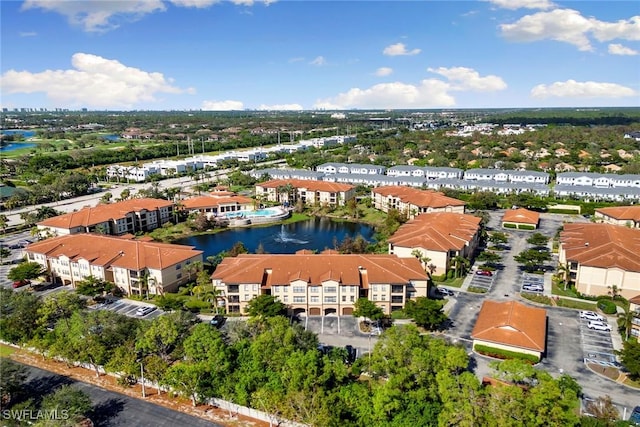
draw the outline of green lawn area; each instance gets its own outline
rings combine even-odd
[[[0,344],[0,357],[10,357],[15,351],[15,349],[11,347],[4,344]]]
[[[453,287],[460,288],[462,285],[464,281],[464,277],[460,277],[458,278],[450,279],[443,281],[435,281],[434,279],[434,284],[439,285],[444,285],[449,287]]]
[[[564,284],[553,281],[552,288],[552,293],[553,295],[564,296],[570,297],[579,298],[573,287],[568,286],[566,290],[564,288]]]
[[[595,302],[585,300],[583,301],[577,301],[560,298],[556,301],[558,307],[570,308],[583,310],[596,311],[597,307]]]

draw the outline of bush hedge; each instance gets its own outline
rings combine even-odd
[[[517,359],[533,364],[537,363],[540,361],[539,357],[533,355],[521,353],[515,351],[511,351],[488,346],[479,344],[475,344],[474,349],[479,353],[491,357],[502,359]]]
[[[536,228],[535,226],[526,224],[520,224],[519,226],[518,224],[518,229],[525,230],[535,230]]]
[[[600,299],[597,304],[598,308],[604,313],[609,315],[617,313],[617,306],[612,300],[604,299]]]
[[[516,224],[508,223],[504,223],[503,226],[505,228],[516,229],[517,227],[517,225]]]

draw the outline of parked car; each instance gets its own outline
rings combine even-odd
[[[351,345],[347,345],[346,344],[345,349],[347,352],[347,358],[346,362],[349,364],[353,363],[356,360],[357,356],[357,352],[356,348]]]
[[[454,292],[448,289],[437,287],[439,288],[436,288],[436,293],[443,296],[454,296]]]
[[[544,289],[544,287],[540,285],[534,284],[526,284],[522,286],[523,290],[532,291],[542,292]]]
[[[19,288],[30,284],[32,282],[29,280],[24,279],[22,280],[14,281],[13,284],[13,288]]]
[[[493,276],[493,273],[491,271],[487,270],[479,270],[474,274],[484,276]]]
[[[635,406],[630,416],[629,421],[632,425],[640,426],[640,406]]]
[[[601,331],[611,331],[611,326],[607,323],[605,323],[601,321],[589,321],[588,326],[589,330],[590,329]]]
[[[595,321],[605,321],[604,317],[592,311],[580,311],[580,318]]]
[[[221,327],[224,323],[226,319],[225,317],[219,314],[217,314],[210,320],[210,324],[215,327],[217,328]]]
[[[136,315],[139,316],[145,316],[154,311],[158,308],[154,306],[145,306],[143,307],[139,307],[136,311]]]

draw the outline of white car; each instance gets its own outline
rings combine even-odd
[[[139,316],[145,316],[150,313],[156,310],[157,307],[149,306],[145,306],[143,307],[139,307],[136,311],[136,315]]]
[[[594,321],[599,321],[601,322],[605,320],[603,316],[597,314],[597,313],[590,311],[581,311],[580,314],[580,318],[589,320]]]
[[[601,331],[611,331],[611,326],[607,323],[605,323],[601,321],[589,321],[588,326],[589,330],[590,329]]]
[[[454,292],[448,289],[444,288],[436,288],[436,292],[441,295],[446,296],[454,296]]]

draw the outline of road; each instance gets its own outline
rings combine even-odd
[[[93,404],[93,413],[90,417],[96,426],[104,427],[109,426],[172,427],[179,425],[194,427],[223,427],[222,425],[176,411],[136,398],[106,390],[90,384],[82,382],[28,365],[24,365],[28,372],[27,382],[24,388],[31,397],[37,398],[65,384],[71,384],[88,394]]]

